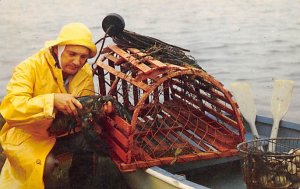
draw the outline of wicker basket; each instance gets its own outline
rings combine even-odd
[[[256,140],[239,144],[237,148],[238,148],[241,159],[241,165],[244,176],[244,180],[246,184],[248,189],[287,189],[300,188],[300,138],[278,138],[276,139],[268,139]],[[275,152],[268,152],[268,146],[270,142],[275,146]]]

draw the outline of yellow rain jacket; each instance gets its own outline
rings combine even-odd
[[[48,47],[41,50],[36,54],[24,61],[15,68],[12,78],[7,87],[7,95],[3,100],[0,107],[0,111],[6,121],[0,133],[0,141],[5,154],[7,158],[1,172],[0,181],[0,189],[40,189],[44,188],[43,177],[44,166],[46,157],[54,145],[56,140],[55,137],[49,137],[47,131],[52,122],[55,115],[54,104],[54,93],[68,93],[64,87],[63,82],[62,70],[55,66],[56,63]],[[86,64],[78,73],[71,78],[68,92],[77,96],[89,95],[93,94],[94,88],[90,64]]]

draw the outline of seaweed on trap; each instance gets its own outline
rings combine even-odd
[[[186,55],[184,51],[190,51],[177,46],[176,46],[166,43],[158,39],[151,37],[138,34],[127,30],[123,30],[123,31],[118,34],[119,35],[113,36],[111,37],[116,44],[121,47],[126,48],[136,48],[158,60],[164,62],[174,64],[180,66],[191,66],[200,69],[202,69],[197,63],[194,57],[190,56],[191,55]]]

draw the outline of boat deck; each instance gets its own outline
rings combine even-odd
[[[210,166],[191,171],[182,172],[182,174],[185,174],[187,179],[191,181],[207,187],[209,188],[216,189],[246,189],[246,186],[243,180],[243,176],[241,170],[240,164],[238,160],[231,162],[225,163],[218,165]]]
[[[211,160],[203,161],[190,162],[182,164],[178,164],[170,166],[162,167],[164,169],[170,172],[178,174],[185,175],[187,180],[194,182],[202,186],[214,189],[246,189],[246,186],[243,180],[243,175],[241,170],[240,161],[238,156],[232,156],[234,157],[223,158]],[[300,137],[300,128],[299,124],[285,121],[281,121],[280,126],[280,132],[278,133],[278,137]],[[257,121],[256,123],[257,129],[260,135],[261,139],[269,138],[269,134],[271,130],[272,123],[272,119],[267,117],[257,116]],[[245,137],[247,142],[253,140],[253,138],[249,128],[245,124],[247,132]]]

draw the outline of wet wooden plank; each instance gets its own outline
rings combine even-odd
[[[97,65],[102,68],[109,72],[110,73],[120,78],[129,82],[130,83],[131,83],[139,88],[143,89],[144,91],[148,91],[149,87],[144,83],[139,81],[137,81],[129,75],[127,75],[121,72],[114,69],[108,65],[104,63],[101,61],[97,61]]]
[[[176,124],[174,120],[172,119],[167,115],[162,112],[161,111],[161,116],[163,117],[165,121],[161,121],[161,124],[166,126],[167,128],[170,124],[168,123],[174,122],[171,127],[173,129],[170,129],[170,133],[176,137],[181,143],[185,143],[187,142],[185,138],[184,138],[180,135],[177,133],[179,132],[183,134],[191,140],[191,141],[195,142],[198,146],[202,147],[205,151],[210,151],[210,149],[197,138],[181,126],[180,128],[181,128],[180,130],[176,128],[174,131],[173,126],[174,125]],[[195,152],[200,152],[199,148],[192,146]],[[190,142],[189,144],[191,145]]]
[[[158,60],[154,59],[153,57],[149,56],[145,53],[144,53],[137,49],[133,48],[128,48],[128,50],[132,53],[136,54],[137,56],[142,58],[146,61],[150,63],[152,66],[162,68],[166,67],[167,65]]]
[[[114,56],[110,54],[105,54],[104,57],[109,60],[115,62],[113,63],[117,63],[119,59],[118,59]]]
[[[110,136],[114,141],[118,141],[119,144],[121,144],[123,148],[128,150],[130,147],[129,142],[127,136],[126,136],[116,128],[107,124],[103,124],[105,125],[105,129],[107,133],[107,135],[111,135]]]
[[[216,107],[217,107],[231,115],[235,114],[234,113],[233,110],[224,105],[225,104],[220,103],[221,101],[221,99],[210,97],[199,92],[197,92],[190,87],[187,86],[189,85],[183,85],[185,84],[173,80],[172,83],[173,84],[179,87],[184,90],[186,90],[192,94],[193,94],[199,98]],[[178,90],[173,87],[172,86],[172,91],[180,96],[185,96],[186,99],[188,99],[187,95],[184,93]],[[202,109],[203,111],[203,102],[199,101],[198,103],[201,110]],[[197,101],[193,99],[189,99],[190,102],[195,101],[195,102]],[[228,102],[224,102],[222,103],[226,103]]]
[[[189,106],[189,108],[193,114],[198,116],[200,120],[201,120],[206,123],[210,124],[211,127],[216,129],[221,132],[225,134],[230,134],[230,132],[235,139],[239,138],[238,134],[234,133],[232,129],[239,131],[237,127],[236,129],[233,125],[223,125],[210,117],[202,113],[204,113],[191,106]],[[172,98],[177,102],[175,103],[185,104],[186,106],[186,103],[181,100],[183,99],[176,97],[176,96],[172,94]],[[227,128],[230,127],[232,128]]]
[[[201,121],[200,119],[198,124],[196,124],[189,119],[186,119],[186,116],[183,115],[177,110],[173,108],[172,110],[163,106],[164,111],[165,111],[173,117],[185,127],[185,129],[189,129],[199,136],[202,139],[206,141],[215,148],[221,151],[228,150],[233,144],[233,142],[230,136],[231,135],[225,135],[219,132],[215,129],[211,127],[210,126],[209,124],[204,122],[200,123]]]
[[[136,67],[137,68],[144,73],[152,72],[151,71],[152,69],[148,66],[144,64],[139,61],[134,57],[123,50],[117,47],[117,45],[109,45],[108,47],[112,50],[119,55],[129,63]]]
[[[114,139],[109,136],[106,137],[107,142],[111,149],[111,150],[115,152],[116,154],[122,161],[126,163],[130,163],[131,161],[131,151],[126,152],[121,146],[116,143]]]
[[[227,99],[221,91],[214,85],[210,83],[209,83],[205,80],[201,79],[198,77],[197,77],[194,79],[200,83],[194,82],[193,81],[193,86],[196,88],[198,88],[202,90],[207,93],[211,94],[213,96],[218,97],[216,98],[221,99],[225,102],[229,103],[228,99]],[[222,86],[221,82],[220,84],[219,82],[220,86]]]
[[[161,132],[170,142],[171,140],[172,146],[171,144],[172,148],[176,148],[187,149],[192,153],[196,152],[197,153],[202,152],[199,149],[192,145],[190,145],[192,144],[181,136],[183,135],[179,135],[179,133],[175,132],[171,129],[166,133],[167,132]],[[184,133],[185,131],[186,130],[182,130],[180,133]],[[192,141],[190,137],[189,139]]]

